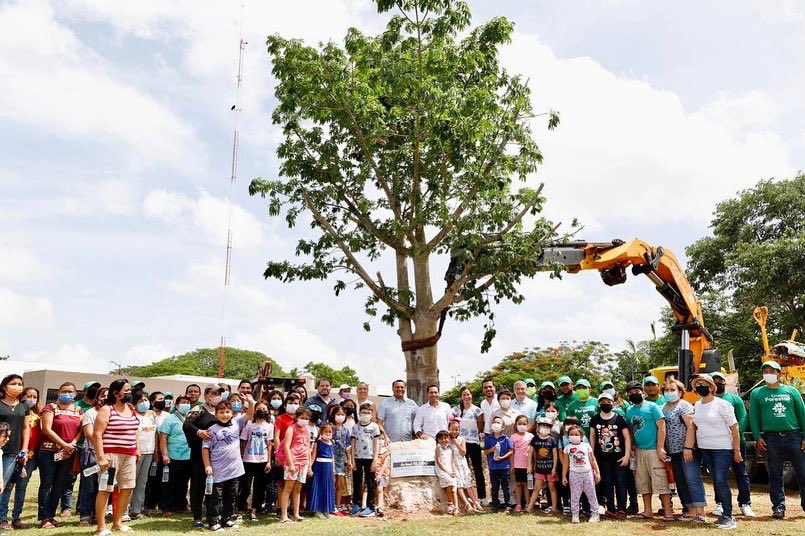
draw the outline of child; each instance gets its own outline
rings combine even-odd
[[[249,515],[251,521],[257,521],[257,513],[261,509],[265,496],[267,475],[271,470],[271,453],[273,445],[273,425],[269,422],[270,416],[268,405],[263,400],[254,404],[254,418],[252,422],[248,422],[241,433],[240,440],[245,472],[239,501],[241,510],[245,510],[248,498],[253,486],[252,504]]]
[[[560,410],[556,403],[551,401],[546,403],[544,415],[551,423],[551,434],[557,437],[561,435],[560,434],[563,422],[560,418]]]
[[[447,431],[442,430],[437,433],[435,438],[437,443],[435,452],[436,472],[440,485],[445,491],[447,495],[448,503],[447,513],[451,515],[458,515],[458,507],[456,490],[457,486],[456,475],[457,471],[456,462],[453,449],[450,448],[449,435]]]
[[[10,439],[12,432],[10,424],[6,422],[0,422],[0,450],[7,444]],[[3,472],[2,464],[0,464],[0,493],[4,492],[4,483],[6,480],[5,476]]]
[[[377,487],[376,498],[376,513],[378,517],[384,517],[384,491],[389,479],[390,475],[389,439],[385,432],[381,429],[378,457],[378,466],[376,472]]]
[[[558,440],[551,435],[552,423],[547,417],[538,418],[538,434],[531,440],[529,451],[528,472],[534,474],[535,484],[526,512],[531,512],[545,482],[550,492],[551,506],[545,509],[546,514],[559,514],[556,484],[558,477]]]
[[[528,467],[530,442],[533,438],[533,434],[527,432],[528,424],[528,418],[524,415],[519,415],[515,420],[515,431],[511,436],[511,440],[513,448],[513,454],[512,459],[514,468],[515,496],[515,512],[520,513],[523,509],[522,505],[528,502]]]
[[[352,446],[350,430],[345,425],[346,413],[341,406],[334,406],[330,413],[330,422],[333,427],[333,442],[335,475],[336,495],[336,505],[344,505],[344,497],[346,496],[347,484],[347,472],[352,470],[349,454],[351,450]],[[338,511],[334,515],[343,515],[343,511]]]
[[[510,500],[509,481],[509,474],[511,466],[510,459],[513,455],[512,444],[509,438],[503,434],[503,418],[499,416],[493,416],[490,427],[492,433],[484,436],[484,452],[488,457],[488,463],[491,485],[493,511],[497,512],[500,508],[499,497],[499,492],[502,486],[504,500],[503,508],[508,512]]]
[[[300,514],[300,496],[302,487],[307,480],[308,468],[310,464],[310,446],[308,425],[310,418],[310,412],[304,407],[295,410],[293,425],[288,427],[285,433],[282,451],[283,455],[276,458],[282,460],[285,466],[284,481],[280,503],[280,523],[290,523],[303,520]],[[293,500],[294,516],[293,521],[288,518],[288,506],[289,500]]]
[[[448,425],[448,431],[450,438],[450,445],[453,450],[453,455],[456,461],[457,469],[457,488],[459,499],[463,502],[467,513],[478,512],[484,512],[477,498],[475,486],[473,486],[472,478],[466,458],[466,439],[460,435],[461,429],[461,421],[456,418],[452,418]]]
[[[238,527],[231,519],[235,509],[238,496],[239,479],[245,472],[241,455],[239,438],[248,418],[252,417],[254,410],[254,402],[252,398],[246,418],[241,417],[234,419],[230,402],[221,402],[216,406],[215,415],[217,421],[207,431],[211,438],[202,442],[202,459],[205,466],[205,474],[213,477],[213,489],[207,500],[207,520],[210,531],[222,531],[224,527],[233,528]]]
[[[581,442],[584,435],[580,426],[572,425],[568,431],[568,445],[564,448],[565,462],[563,469],[563,483],[570,486],[571,496],[571,503],[572,523],[579,523],[579,516],[580,500],[582,493],[586,496],[590,504],[591,510],[590,524],[599,522],[598,504],[595,491],[595,484],[600,482],[600,472],[591,447],[588,443]]]
[[[330,518],[331,514],[335,509],[335,496],[333,438],[333,426],[326,422],[319,431],[319,438],[314,445],[311,457],[313,464],[307,475],[313,478],[308,500],[308,510],[315,513],[317,518]]]
[[[359,422],[353,427],[352,435],[351,463],[353,467],[353,504],[350,514],[363,517],[374,517],[375,482],[375,475],[378,462],[380,427],[372,421],[373,409],[371,404],[365,403],[359,407]],[[361,510],[363,486],[365,480],[367,488],[366,506]]]

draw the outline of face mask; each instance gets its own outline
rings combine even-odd
[[[343,399],[351,399],[351,393],[344,393],[342,396]]]
[[[501,432],[502,428],[502,424],[500,423],[492,423],[491,426],[491,430],[496,433],[497,433]]]
[[[511,404],[511,401],[507,399],[502,399],[504,400],[500,400],[499,403],[500,407],[505,410],[509,408]]]
[[[240,412],[243,408],[243,404],[240,402],[235,402],[231,403],[231,408],[233,412]]]
[[[275,410],[280,408],[282,404],[282,401],[277,399],[274,399],[270,401],[270,406]]]
[[[556,399],[556,394],[552,391],[544,391],[542,394],[543,399],[547,401],[552,401]]]
[[[209,401],[209,404],[213,407],[217,406],[223,399],[221,395],[218,395],[211,397]]]
[[[532,397],[534,396],[536,392],[536,388],[534,387],[527,387],[526,389],[526,393],[528,397]]]
[[[580,388],[575,391],[580,401],[581,400],[587,400],[589,397],[589,390],[585,388]]]
[[[11,397],[15,397],[19,396],[22,392],[23,391],[23,387],[18,385],[7,385],[4,390],[7,395]]]
[[[131,393],[126,393],[128,394],[124,394],[121,400],[122,403],[128,404],[132,402],[132,397]]]
[[[338,414],[340,415],[336,415],[334,420],[335,420],[336,423],[341,424],[345,421],[346,417],[346,415],[342,414]]]
[[[37,399],[27,399],[23,401],[29,409],[35,407],[38,401]]]
[[[550,411],[545,413],[546,418],[550,419],[551,421],[555,421],[558,417],[558,413],[554,411]]]
[[[330,442],[332,438],[332,434],[327,433],[329,434],[323,435],[322,434],[321,439],[325,442]]]
[[[177,406],[177,412],[183,415],[186,414],[190,411],[191,407],[191,405],[187,403],[182,403]]]
[[[717,383],[716,386],[716,394],[724,394],[726,386],[725,384]]]
[[[172,406],[173,408],[173,400],[171,399],[166,399],[162,402],[164,402],[164,409],[170,409]]]
[[[778,378],[777,374],[771,373],[764,373],[763,376],[765,383],[770,384],[775,384],[778,382]]]
[[[294,415],[299,408],[299,405],[297,404],[287,404],[286,407],[286,412]]]
[[[65,404],[70,404],[74,402],[75,398],[75,394],[69,393],[60,393],[58,397],[58,401]]]
[[[230,392],[228,391],[223,391],[221,394],[221,401],[225,401],[229,399],[230,395]]]
[[[348,406],[344,408],[344,410],[347,416],[350,417],[354,415],[355,410],[352,408]]]
[[[600,410],[604,413],[608,413],[607,414],[611,412],[613,408],[612,404],[603,403],[599,405]]]
[[[548,436],[550,432],[550,428],[542,426],[539,429],[539,436],[544,438]]]
[[[150,405],[148,402],[145,401],[143,402],[138,403],[137,408],[138,412],[143,413],[144,413],[149,409]]]
[[[695,386],[695,390],[698,395],[702,397],[707,397],[710,393],[710,386],[706,384],[700,384]]]
[[[569,436],[569,442],[572,444],[577,445],[575,444],[580,444],[582,440],[581,436],[575,435],[571,435],[573,436]]]
[[[608,388],[604,390],[603,393],[607,394],[612,397],[613,401],[616,393],[614,388]]]
[[[668,391],[664,395],[667,402],[674,403],[678,401],[679,399],[679,392],[677,391]]]
[[[523,433],[525,433],[527,429],[527,426],[525,425],[518,425],[517,428],[518,432]]]
[[[634,393],[629,395],[629,400],[634,404],[638,405],[642,403],[643,401],[643,397],[642,393]]]
[[[268,411],[264,410],[259,410],[255,411],[255,417],[259,419],[266,419],[268,416]]]
[[[297,425],[301,427],[307,427],[309,423],[309,420],[307,419],[300,419],[297,421]]]
[[[359,416],[360,423],[365,425],[371,422],[372,414],[368,413],[370,414],[361,413]]]
[[[88,389],[85,394],[90,399],[94,399],[97,397],[99,389],[95,388],[91,388],[93,389]]]
[[[165,409],[166,405],[166,400],[161,400],[163,401],[155,401],[153,405],[154,409],[161,411]]]

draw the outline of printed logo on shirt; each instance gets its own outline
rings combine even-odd
[[[630,421],[634,432],[636,433],[642,430],[645,426],[645,422],[642,416],[638,415],[635,415],[631,417]]]
[[[586,465],[586,453],[584,449],[580,449],[577,447],[571,447],[569,450],[569,456],[572,465],[582,467]]]
[[[617,431],[618,427],[617,425],[603,425],[599,424],[596,425],[597,437],[599,447],[603,453],[618,453],[622,452],[620,441]]]
[[[772,410],[774,414],[775,417],[781,418],[785,418],[786,414],[786,406],[780,402],[776,402],[772,407]]]

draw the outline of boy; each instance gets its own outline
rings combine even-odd
[[[376,472],[377,487],[376,498],[376,513],[378,517],[384,517],[384,490],[388,483],[390,476],[390,459],[388,447],[388,437],[383,430],[381,430],[380,441],[380,445],[378,455],[378,464]]]
[[[513,454],[513,447],[509,438],[503,434],[503,419],[499,416],[494,416],[491,422],[490,429],[492,433],[485,436],[484,441],[484,452],[488,457],[488,463],[491,485],[493,511],[497,512],[500,508],[499,491],[502,486],[505,512],[509,511],[510,500],[509,477],[511,466],[511,458]]]
[[[350,513],[362,517],[375,517],[374,504],[376,486],[375,474],[378,467],[378,462],[380,430],[378,425],[372,421],[373,413],[373,405],[364,402],[359,409],[359,422],[355,424],[352,433],[351,465],[354,469],[353,476],[353,506]],[[362,494],[364,480],[366,481],[367,491],[366,506],[361,510]]]

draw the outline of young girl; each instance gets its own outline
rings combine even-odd
[[[499,500],[499,492],[502,486],[504,501],[503,508],[508,511],[510,499],[509,476],[511,465],[510,459],[513,453],[510,439],[503,434],[503,419],[499,416],[492,416],[490,428],[492,433],[484,435],[484,452],[488,457],[488,465],[491,484],[492,502],[493,511],[497,512],[501,506]]]
[[[277,445],[274,445],[274,451],[269,454],[272,461],[272,468],[266,478],[265,504],[259,506],[261,509],[261,513],[273,513],[278,502],[278,484],[283,481],[283,469],[282,464],[275,463],[275,454]],[[270,416],[268,420],[275,428],[278,417],[284,412],[283,403],[283,394],[277,390],[273,390],[267,395]]]
[[[300,495],[302,487],[307,479],[308,468],[310,464],[310,446],[308,426],[310,418],[310,412],[303,407],[295,410],[293,425],[288,427],[285,432],[282,450],[282,456],[277,456],[278,463],[281,459],[285,467],[283,488],[280,503],[281,513],[280,522],[285,523],[293,522],[288,517],[288,508],[289,500],[293,500],[294,516],[293,521],[299,521],[303,519],[300,515]]]
[[[269,421],[270,416],[267,403],[261,401],[254,404],[254,420],[246,424],[240,435],[240,441],[245,473],[239,493],[239,510],[246,510],[247,500],[253,485],[254,492],[249,516],[251,521],[257,521],[257,513],[261,508],[264,501],[267,475],[272,469],[271,457],[273,434],[273,426]]]
[[[546,402],[545,407],[544,416],[551,422],[551,434],[558,438],[562,434],[560,434],[563,422],[560,418],[560,410],[555,402]]]
[[[579,516],[580,500],[582,493],[587,496],[591,509],[590,523],[597,523],[599,519],[599,511],[594,484],[600,482],[600,472],[591,446],[587,443],[581,442],[584,435],[580,426],[573,425],[567,430],[569,443],[564,449],[563,483],[570,486],[571,496],[571,503],[572,523],[579,523]]]
[[[534,434],[527,432],[528,424],[528,418],[524,415],[518,415],[515,420],[515,431],[511,436],[511,440],[513,447],[513,457],[515,489],[515,502],[516,500],[515,512],[520,513],[523,509],[523,504],[528,502],[528,491],[527,484],[528,480],[529,452],[530,444]]]
[[[447,431],[442,430],[437,433],[435,438],[437,443],[437,447],[435,452],[436,472],[440,485],[445,491],[447,495],[448,504],[447,513],[451,515],[458,515],[458,506],[456,490],[457,486],[457,481],[456,477],[457,469],[456,462],[453,449],[450,448],[449,435]]]
[[[378,457],[378,463],[376,471],[376,480],[377,484],[376,497],[376,513],[378,517],[384,517],[384,499],[385,487],[387,486],[390,475],[390,462],[389,439],[384,430],[381,429]]]
[[[551,434],[552,424],[547,417],[540,417],[538,421],[538,434],[532,439],[529,450],[528,472],[534,474],[535,484],[526,512],[531,512],[545,482],[550,492],[551,506],[545,509],[545,513],[552,514],[558,514],[558,496],[556,486],[558,478],[558,440]]]
[[[329,420],[333,427],[333,443],[336,493],[336,504],[347,508],[344,499],[347,494],[347,473],[352,470],[349,453],[352,447],[350,430],[345,425],[346,414],[344,410],[341,406],[334,406],[331,411]],[[335,514],[338,515],[343,515],[343,509]]]
[[[245,417],[234,418],[230,402],[219,402],[215,409],[216,422],[207,431],[211,438],[202,442],[202,459],[205,466],[205,475],[213,477],[213,489],[207,500],[207,522],[211,531],[222,531],[224,527],[229,528],[238,527],[231,518],[236,508],[239,479],[245,472],[241,454],[239,438],[247,422],[253,415],[255,403],[249,394],[250,404]]]
[[[461,429],[461,421],[454,418],[448,423],[448,431],[450,438],[450,443],[457,466],[457,487],[459,498],[465,506],[467,513],[476,512],[484,512],[478,500],[466,457],[467,447],[466,439],[460,435]]]
[[[312,468],[308,471],[308,476],[313,478],[308,500],[308,510],[315,513],[317,518],[330,518],[331,514],[335,509],[334,454],[333,437],[333,426],[326,422],[319,431],[319,437],[313,447],[311,458],[313,462]]]

